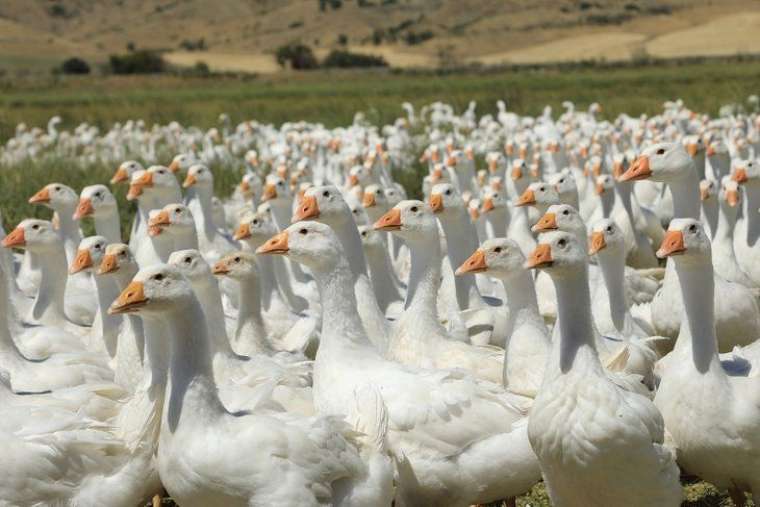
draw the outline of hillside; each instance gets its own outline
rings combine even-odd
[[[168,60],[180,64],[192,64],[202,59],[215,69],[275,72],[279,69],[271,55],[278,46],[297,40],[314,48],[319,56],[343,44],[357,51],[384,55],[392,65],[402,67],[429,67],[466,63],[532,63],[597,59],[622,60],[647,56],[663,57],[749,53],[760,52],[760,2],[749,0],[228,0],[211,2],[204,0],[3,0],[0,4],[0,68],[48,68],[67,56],[76,55],[103,62],[110,53],[126,51],[127,46],[167,50]],[[202,51],[187,50],[202,45]]]

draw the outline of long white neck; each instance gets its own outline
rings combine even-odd
[[[59,232],[63,241],[68,262],[73,261],[79,244],[82,238],[77,221],[72,218],[75,211],[75,207],[67,206],[60,206],[55,209],[58,218]]]
[[[706,261],[702,259],[685,262],[675,262],[676,270],[683,297],[686,318],[682,319],[681,326],[678,337],[678,348],[691,346],[693,364],[699,372],[704,373],[710,368],[710,364],[718,361],[717,340],[714,317],[714,275],[711,261],[709,256]]]
[[[500,207],[484,214],[489,230],[489,237],[492,238],[505,237],[509,222],[509,210],[505,207]]]
[[[477,232],[470,222],[466,211],[462,209],[450,213],[445,219],[440,220],[446,237],[447,253],[452,269],[458,268],[478,246]],[[480,296],[474,276],[460,276],[455,278],[457,301],[461,310],[470,309]]]
[[[144,364],[146,357],[145,333],[143,320],[138,316],[131,314],[125,314],[125,322],[129,327],[131,331],[130,335],[134,337],[135,343],[135,348],[138,352],[141,361]],[[119,293],[125,289],[137,272],[137,269],[122,267],[112,277],[114,282]],[[117,343],[117,355],[119,348]]]
[[[273,350],[267,338],[268,333],[261,311],[261,304],[260,285],[258,277],[252,276],[238,281],[239,285],[239,311],[235,334],[236,350],[243,351],[248,354],[271,354]]]
[[[760,237],[760,213],[757,212],[760,205],[760,181],[750,180],[744,184],[746,198],[743,204],[743,216],[747,223],[746,232],[746,240],[749,245],[754,245]]]
[[[170,351],[169,372],[162,421],[162,434],[175,434],[182,424],[204,426],[227,412],[219,399],[217,389],[213,377],[207,328],[203,311],[196,297],[191,296],[188,303],[175,310],[167,312],[165,321],[170,334]]]
[[[120,327],[123,320],[120,315],[112,315],[107,312],[110,305],[119,295],[113,280],[100,276],[93,276],[96,291],[98,308],[95,317],[92,328],[91,339],[103,342],[99,344],[92,343],[98,348],[104,348],[110,358],[116,357],[117,343]]]
[[[588,265],[584,262],[582,268],[551,277],[557,294],[558,312],[559,340],[555,341],[552,348],[552,359],[547,367],[557,374],[567,374],[580,357],[597,364],[600,371],[602,367],[595,347],[595,332],[591,313],[589,288],[588,283]]]
[[[440,325],[437,314],[437,299],[441,282],[441,258],[440,241],[437,232],[433,235],[427,236],[420,235],[412,239],[406,239],[411,255],[411,267],[405,303],[405,310],[402,320],[405,325],[425,326],[425,329],[437,329]]]
[[[213,275],[209,275],[200,280],[197,279],[191,280],[191,284],[205,314],[209,335],[209,348],[212,356],[220,355],[230,357],[235,355],[229,342],[226,329],[224,312],[222,304],[222,299],[217,280],[213,278]]]
[[[389,252],[384,243],[377,245],[373,245],[365,249],[365,256],[369,267],[370,277],[378,303],[382,311],[386,311],[388,307],[391,303],[402,299],[398,286],[394,277],[394,272],[390,260]]]
[[[212,189],[196,185],[189,188],[187,197],[196,223],[197,231],[198,235],[204,235],[207,241],[212,241],[216,235],[217,231],[213,220]]]
[[[358,278],[361,274],[367,276],[367,267],[361,242],[361,238],[357,228],[352,219],[341,217],[341,219],[330,221],[329,225],[331,226],[340,240],[344,250],[350,268],[355,278]]]
[[[95,228],[97,234],[105,237],[109,243],[116,243],[121,241],[121,232],[119,219],[119,215],[117,211],[107,213],[95,214],[94,219]]]
[[[174,241],[174,250],[185,250],[189,249],[198,250],[198,233],[194,227],[175,227],[171,233]]]
[[[10,299],[8,279],[4,266],[0,264],[0,359],[5,363],[21,362],[23,358],[14,341],[10,331],[10,325],[9,321],[13,311]],[[11,364],[5,364],[5,367],[10,369]]]
[[[669,187],[673,198],[674,214],[674,218],[691,218],[699,220],[700,216],[700,206],[699,185],[696,174],[689,170],[684,177],[668,182]]]
[[[40,285],[28,317],[32,323],[40,323],[46,325],[63,325],[66,321],[64,306],[64,297],[67,279],[67,262],[62,243],[50,248],[29,253],[36,259],[41,271]]]
[[[515,326],[523,319],[534,319],[536,316],[540,317],[534,283],[530,272],[526,270],[521,270],[520,272],[501,279],[507,298],[507,303],[509,311],[509,330],[513,330]]]
[[[597,257],[602,273],[607,290],[611,317],[613,324],[618,331],[624,332],[625,318],[628,311],[628,306],[625,299],[624,277],[625,263],[625,253],[622,248],[613,247],[612,250],[600,252]]]
[[[701,221],[706,224],[712,239],[714,240],[719,220],[719,208],[716,197],[701,202]]]

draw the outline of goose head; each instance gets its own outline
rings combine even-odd
[[[704,179],[699,182],[700,195],[701,201],[708,201],[712,199],[716,196],[718,190],[718,186],[716,181],[711,179]]]
[[[343,249],[337,236],[330,226],[316,221],[301,221],[293,224],[268,240],[256,250],[256,254],[283,255],[310,268],[313,272],[325,272],[338,265],[341,260],[345,262]]]
[[[177,173],[182,170],[186,170],[190,168],[190,166],[196,162],[195,156],[191,153],[185,153],[174,156],[171,162],[168,166],[168,169],[173,173]]]
[[[161,318],[168,312],[187,308],[195,296],[189,282],[175,267],[163,264],[159,264],[141,269],[109,308],[109,314],[124,314],[128,313],[137,314],[147,318]]]
[[[647,179],[660,182],[669,182],[678,180],[692,174],[696,174],[696,168],[694,162],[682,144],[674,142],[667,142],[652,145],[644,149],[639,156],[620,177],[620,181],[633,181]]]
[[[542,206],[547,207],[551,205],[559,203],[559,196],[554,186],[546,182],[538,181],[529,184],[525,190],[517,199],[514,204],[516,207],[529,206]]]
[[[224,256],[213,266],[212,271],[214,275],[227,277],[239,281],[243,280],[256,279],[258,274],[258,267],[256,263],[255,256],[250,252],[237,251]]]
[[[482,206],[480,211],[485,214],[497,209],[502,209],[508,206],[508,202],[504,190],[489,188],[484,192]]]
[[[598,196],[602,197],[607,195],[611,195],[615,188],[615,182],[613,177],[609,174],[603,174],[596,177],[595,180],[595,192]]]
[[[211,268],[198,250],[192,249],[180,250],[172,252],[167,261],[168,265],[172,266],[194,284],[208,280],[213,279]]]
[[[249,199],[258,194],[262,186],[262,181],[258,174],[251,172],[247,172],[242,176],[239,186],[241,193],[245,199]]]
[[[108,275],[118,272],[122,270],[131,272],[132,270],[137,271],[137,263],[128,246],[123,243],[112,243],[107,246],[99,267],[97,273],[99,275]]]
[[[130,182],[133,174],[138,171],[143,171],[144,167],[139,162],[132,160],[127,160],[129,161],[122,162],[116,170],[110,181],[111,184],[114,184],[126,182]]]
[[[23,248],[33,252],[56,252],[62,245],[62,240],[50,221],[37,219],[25,219],[17,225],[15,229],[8,234],[2,241],[2,245],[7,248]]]
[[[59,183],[51,183],[46,185],[31,197],[27,200],[31,204],[36,204],[43,205],[54,210],[59,210],[72,209],[76,207],[78,202],[78,197],[75,191],[69,186]]]
[[[597,255],[601,256],[610,255],[623,255],[625,251],[625,241],[623,233],[620,227],[611,219],[601,219],[594,224],[591,230],[591,234],[589,240],[589,255]]]
[[[348,205],[337,188],[331,185],[325,186],[317,186],[307,189],[292,218],[293,223],[305,220],[314,220],[329,224],[345,223],[352,215]]]
[[[362,204],[365,209],[375,208],[383,213],[387,211],[390,207],[384,190],[381,185],[375,184],[371,184],[365,188],[362,200]]]
[[[384,191],[387,202],[389,208],[397,204],[406,198],[406,194],[400,186],[396,185],[384,189]]]
[[[92,236],[82,239],[78,246],[76,255],[69,268],[69,274],[75,274],[84,271],[90,272],[97,266],[99,267],[105,254],[108,243],[107,239],[102,236]]]
[[[362,225],[358,227],[362,243],[365,250],[377,251],[380,249],[385,247],[385,243],[383,243],[381,235],[370,225]]]
[[[213,174],[209,168],[202,164],[194,164],[188,168],[186,177],[182,185],[184,189],[195,188],[211,191],[213,188]]]
[[[105,216],[109,216],[118,212],[118,204],[114,196],[106,186],[101,184],[98,184],[85,187],[81,191],[78,205],[72,219],[78,220],[88,216],[96,217]]]
[[[760,165],[754,161],[750,160],[743,161],[738,161],[732,171],[731,178],[741,185],[754,184],[760,182]]]
[[[656,254],[660,258],[673,257],[677,266],[683,266],[711,262],[711,243],[700,222],[690,218],[674,219],[670,222],[668,229]]]
[[[289,202],[290,198],[291,198],[289,186],[284,178],[276,174],[269,174],[266,178],[261,198],[263,202],[274,201],[280,200]]]
[[[439,183],[432,188],[429,199],[430,208],[436,215],[447,216],[456,213],[460,210],[464,209],[465,204],[460,193],[452,183]]]
[[[154,214],[151,210],[151,217],[148,223],[150,231],[154,231],[158,233],[165,231],[171,234],[176,234],[191,231],[195,231],[195,222],[191,211],[186,205],[179,203],[173,203],[165,206]]]
[[[179,193],[178,183],[173,173],[167,167],[155,165],[143,171],[138,171],[133,174],[127,196],[127,200],[134,200],[145,194],[154,194],[161,191],[167,191],[174,190]]]
[[[413,242],[419,239],[425,239],[429,238],[433,235],[437,235],[438,230],[438,226],[432,211],[424,202],[416,200],[407,200],[399,203],[377,220],[373,226],[374,230],[379,230],[391,232],[397,235],[408,242]]]
[[[515,275],[524,271],[525,258],[517,244],[512,240],[505,238],[495,238],[484,241],[480,246],[456,271],[456,275],[472,274],[485,272],[499,279],[508,279]]]
[[[234,234],[235,241],[244,241],[253,247],[257,247],[262,244],[268,239],[277,233],[277,229],[273,222],[269,213],[263,212],[250,212],[243,215]]]
[[[352,194],[346,194],[345,199],[354,221],[357,225],[367,224],[369,220],[368,216],[361,202],[357,197]]]
[[[554,186],[560,201],[568,204],[577,201],[578,195],[578,191],[575,179],[568,169],[563,169],[561,172],[551,175],[548,180],[549,184]]]
[[[587,263],[587,253],[585,245],[572,233],[561,231],[553,231],[541,235],[535,249],[529,256],[525,264],[526,268],[545,270],[551,277],[564,276],[577,270],[580,265]]]
[[[739,205],[741,202],[741,193],[739,189],[739,183],[727,176],[723,178],[723,179],[718,196],[720,205],[726,213],[730,213],[734,216],[738,213]]]

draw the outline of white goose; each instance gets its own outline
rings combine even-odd
[[[760,237],[760,214],[758,210],[760,206],[760,163],[753,161],[744,161],[737,164],[731,176],[733,180],[740,184],[744,191],[744,199],[741,218],[737,222],[734,237],[734,247],[739,265],[751,280],[754,287],[760,287]],[[719,338],[721,334],[719,328],[718,332]]]
[[[437,312],[436,299],[440,288],[441,270],[441,256],[438,226],[430,208],[420,201],[409,200],[400,202],[374,224],[375,230],[388,231],[402,237],[411,250],[412,265],[404,311],[392,333],[386,356],[402,363],[425,368],[443,369],[448,368],[461,368],[482,379],[498,383],[502,382],[503,354],[500,348],[474,346],[453,339],[441,324]]]
[[[538,456],[552,504],[561,505],[655,507],[680,505],[682,494],[674,452],[663,446],[664,436],[663,418],[652,402],[645,396],[625,390],[611,380],[606,374],[596,351],[588,279],[586,248],[573,234],[564,232],[544,233],[526,265],[548,271],[556,286],[559,308],[559,336],[553,344],[543,383],[533,405],[529,422],[529,435],[532,446]]]
[[[283,254],[308,266],[314,274],[322,296],[324,313],[321,341],[314,368],[314,399],[317,410],[326,414],[345,415],[357,388],[369,384],[381,391],[388,411],[388,447],[399,464],[397,501],[404,505],[441,504],[456,506],[513,497],[527,490],[538,478],[540,473],[527,441],[524,410],[528,408],[521,398],[508,394],[494,384],[478,381],[458,370],[426,370],[412,369],[384,359],[372,345],[358,315],[354,290],[354,278],[340,240],[327,225],[315,222],[297,222],[258,249],[258,253]]]
[[[95,225],[96,234],[105,237],[109,243],[121,242],[121,230],[118,206],[116,199],[107,187],[101,184],[88,186],[83,188],[80,194],[80,199],[74,214],[74,220],[80,220],[86,217],[92,217]]]
[[[755,504],[760,502],[760,478],[757,473],[760,462],[760,379],[756,374],[748,378],[728,376],[721,366],[718,355],[718,339],[715,332],[713,293],[716,279],[713,274],[710,241],[700,223],[693,219],[675,219],[671,224],[657,256],[672,258],[682,292],[685,311],[676,347],[680,360],[665,372],[661,380],[654,402],[662,412],[671,437],[678,450],[678,460],[685,471],[696,475],[720,488],[729,489],[736,505],[744,505],[743,491],[752,493]]]
[[[719,211],[718,222],[712,238],[713,264],[716,273],[728,281],[740,284],[750,288],[754,286],[751,280],[739,265],[734,248],[735,227],[742,198],[739,188],[739,184],[728,176],[725,176],[717,196]]]
[[[363,438],[353,437],[350,428],[333,418],[307,418],[258,410],[230,413],[223,406],[218,397],[208,351],[207,329],[202,309],[189,284],[175,269],[167,266],[157,266],[141,270],[112,306],[112,312],[138,312],[145,320],[158,319],[168,324],[169,336],[149,338],[170,340],[169,377],[164,401],[157,461],[162,482],[174,500],[186,507],[219,507],[231,505],[390,505],[393,494],[391,465],[383,453],[386,421],[381,397],[375,391],[356,393],[351,406],[356,407],[356,429],[365,433]],[[277,466],[272,467],[272,456],[277,456]]]

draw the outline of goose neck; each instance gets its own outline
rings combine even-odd
[[[526,269],[521,271],[501,280],[505,290],[510,316],[516,316],[523,311],[528,310],[538,315],[538,306],[534,283],[530,273]]]
[[[190,203],[197,203],[193,207],[195,212],[194,216],[198,228],[198,232],[205,235],[211,241],[216,234],[216,229],[214,225],[213,218],[212,193],[211,189],[200,187],[197,185],[190,188],[188,192],[188,198]]]
[[[107,214],[95,214],[94,219],[95,228],[97,234],[105,237],[109,243],[121,242],[121,232],[118,212],[114,211]]]
[[[702,259],[698,260],[675,262],[676,271],[681,288],[686,316],[682,321],[678,337],[679,347],[691,346],[694,367],[703,374],[708,371],[712,362],[718,360],[717,343],[714,316],[714,276],[711,261]]]
[[[191,282],[195,293],[204,311],[208,327],[209,337],[209,348],[212,355],[219,355],[230,356],[234,354],[227,338],[224,313],[222,303],[221,293],[217,282],[210,274],[207,279],[199,280],[194,280]]]
[[[613,324],[617,330],[622,332],[624,328],[625,319],[628,309],[625,297],[624,279],[625,275],[624,271],[625,267],[625,253],[622,250],[618,251],[612,251],[598,255],[598,259],[607,291],[611,317]]]
[[[357,227],[349,216],[348,219],[344,219],[337,221],[331,221],[329,224],[333,229],[337,235],[344,249],[345,253],[350,269],[353,274],[355,279],[362,275],[367,276],[367,268],[360,236]]]
[[[715,198],[702,201],[702,207],[701,220],[707,224],[709,232],[713,239],[715,238],[715,234],[718,226],[719,218],[719,207]]]
[[[261,311],[261,304],[260,285],[257,279],[251,277],[239,280],[239,311],[235,337],[238,344],[242,346],[241,340],[245,342],[244,346],[247,354],[272,354],[272,349],[267,339],[267,329]]]
[[[699,184],[695,172],[690,170],[684,177],[674,180],[668,183],[673,198],[674,218],[690,218],[699,220],[700,216],[700,207]]]
[[[729,209],[725,206],[721,206],[718,215],[718,220],[714,235],[714,241],[719,241],[728,242],[733,245],[734,228],[737,220],[737,214],[735,209],[731,208]]]
[[[66,258],[63,246],[59,244],[55,247],[30,253],[32,257],[36,259],[36,264],[40,266],[41,270],[40,284],[31,311],[31,321],[36,322],[41,322],[45,324],[61,324],[66,320],[64,306],[64,300],[67,278]]]
[[[554,345],[554,356],[557,360],[554,365],[562,373],[568,373],[573,367],[579,357],[591,358],[601,369],[595,345],[595,331],[591,314],[590,297],[588,282],[588,265],[584,263],[581,269],[569,270],[552,278],[557,293],[558,311],[559,340]]]
[[[743,205],[743,215],[747,223],[747,243],[753,246],[760,237],[760,213],[757,212],[760,205],[760,181],[755,180],[751,180],[744,184],[746,198]]]
[[[440,241],[437,233],[432,237],[420,237],[413,239],[407,239],[407,244],[410,248],[411,258],[411,267],[405,303],[405,314],[418,318],[434,318],[437,322],[436,307],[436,302],[440,286],[441,270],[441,258]]]
[[[393,276],[393,269],[390,261],[390,257],[385,243],[382,243],[378,246],[373,246],[364,251],[370,274],[370,278],[381,310],[385,311],[392,302],[401,300],[401,296]]]
[[[98,307],[93,325],[93,335],[102,337],[104,346],[106,351],[111,359],[115,356],[119,330],[122,319],[120,315],[112,315],[108,313],[109,306],[118,296],[115,284],[113,280],[97,276],[93,277],[96,290],[96,295]]]
[[[460,209],[440,221],[446,237],[447,253],[452,269],[462,265],[472,252],[478,248],[477,230],[469,221],[469,217],[465,209]],[[461,310],[470,308],[479,295],[474,276],[455,277],[455,285],[457,301]]]

